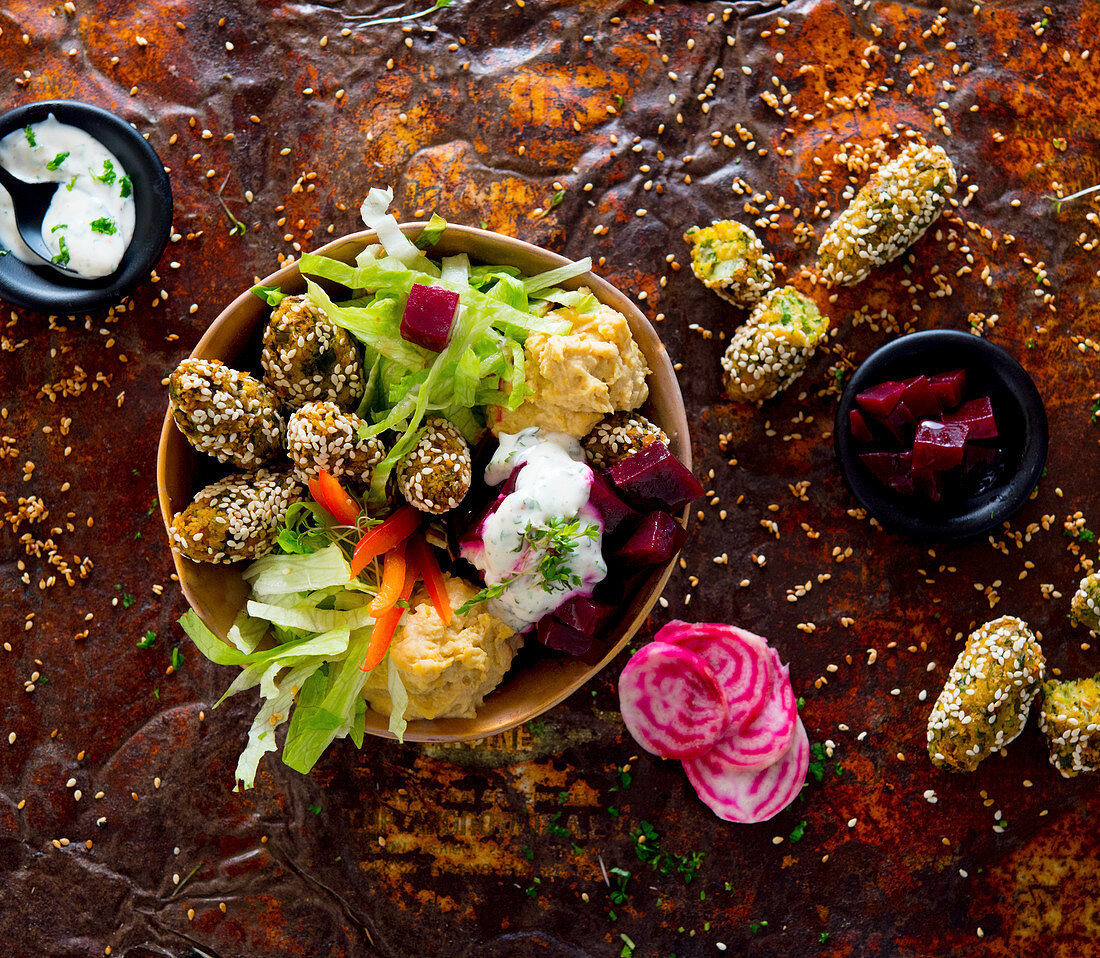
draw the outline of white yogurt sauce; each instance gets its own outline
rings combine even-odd
[[[500,445],[485,471],[485,481],[492,486],[501,483],[521,464],[514,489],[484,522],[480,545],[463,548],[463,554],[483,572],[487,586],[513,579],[500,596],[489,601],[489,610],[518,631],[524,631],[575,594],[590,594],[593,586],[606,577],[607,568],[601,552],[603,520],[588,501],[594,472],[586,465],[579,441],[562,433],[546,433],[533,426],[514,435],[500,435]],[[526,530],[546,530],[552,520],[580,521],[580,530],[592,529],[593,535],[576,535],[575,547],[565,559],[566,581],[552,582],[549,592],[536,568],[546,549],[525,539]]]
[[[73,126],[60,123],[51,113],[47,119],[0,139],[0,164],[19,179],[32,183],[61,182],[42,223],[43,239],[54,260],[88,279],[107,276],[116,270],[134,234],[135,208],[130,181],[120,161],[90,134]],[[17,258],[32,265],[40,262],[23,241],[17,230],[10,194],[0,186],[0,242]]]

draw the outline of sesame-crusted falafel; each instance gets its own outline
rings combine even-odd
[[[385,455],[385,448],[377,437],[358,439],[358,430],[367,423],[354,413],[342,413],[337,405],[330,401],[307,403],[290,416],[287,425],[287,450],[299,477],[305,479],[318,476],[322,469],[336,477],[349,476],[365,484],[370,482],[371,468]]]
[[[219,360],[189,359],[182,361],[169,377],[169,396],[173,418],[180,431],[195,449],[242,469],[255,470],[282,452],[284,425],[275,393],[251,375],[232,369]]]
[[[399,490],[409,503],[422,512],[441,514],[455,508],[467,494],[472,482],[472,460],[467,443],[456,427],[439,415],[426,418],[424,430],[414,448],[398,462],[395,471],[396,482]]]
[[[956,188],[957,180],[952,162],[941,147],[910,142],[895,159],[880,166],[857,194],[847,209],[829,226],[819,246],[818,265],[827,284],[849,286],[862,281],[874,267],[890,262],[918,240],[940,215]]]
[[[342,410],[354,409],[363,395],[364,384],[360,351],[350,333],[336,324],[307,296],[286,296],[275,308],[264,330],[261,360],[264,370],[264,381],[288,406],[299,407],[310,401],[331,400]]]
[[[1100,573],[1091,573],[1082,579],[1071,603],[1071,615],[1074,620],[1092,631],[1100,632]]]
[[[301,500],[302,484],[289,473],[262,469],[253,474],[232,474],[207,486],[198,492],[189,506],[173,518],[170,534],[171,546],[189,558],[200,562],[229,563],[244,559],[255,559],[272,552],[279,528],[291,503]]]
[[[603,418],[582,441],[586,461],[595,468],[607,469],[657,440],[668,445],[668,437],[661,428],[637,412],[622,412]]]
[[[949,673],[948,679],[929,716],[927,730],[928,752],[933,765],[960,771],[973,771],[986,756],[1012,742],[1021,732],[1045,671],[1045,660],[1038,638],[1021,619],[1004,616],[985,624],[971,634]]]
[[[1040,715],[1040,727],[1047,738],[1050,750],[1050,762],[1065,777],[1074,777],[1083,772],[1095,771],[1100,765],[1100,672],[1093,677],[1067,681],[1047,681],[1042,684],[1043,700]]]
[[[693,226],[686,231],[683,238],[691,244],[692,269],[696,277],[709,289],[736,306],[751,308],[774,284],[774,259],[765,251],[762,243],[751,229],[734,220],[719,220],[706,227]]]
[[[748,321],[735,331],[721,361],[726,396],[736,401],[761,403],[786,388],[801,375],[820,341],[828,330],[829,320],[820,313],[815,303],[797,290],[789,286],[772,290],[755,308]]]

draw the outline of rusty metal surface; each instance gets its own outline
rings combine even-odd
[[[1097,778],[1064,781],[1050,768],[1034,721],[1007,751],[967,777],[934,771],[923,752],[924,719],[956,653],[956,635],[997,614],[1018,614],[1042,632],[1049,665],[1072,677],[1100,669],[1096,648],[1065,620],[1070,596],[1095,547],[1064,535],[1067,517],[1097,523],[1098,425],[1089,421],[1098,365],[1096,222],[1087,201],[1056,211],[1045,195],[1091,185],[1099,178],[1100,71],[1092,54],[1099,7],[1082,0],[1044,12],[1039,3],[832,4],[457,2],[409,25],[364,26],[399,5],[167,0],[158,3],[14,0],[0,9],[4,105],[58,96],[91,99],[135,122],[172,170],[178,238],[123,312],[53,319],[5,310],[0,331],[3,644],[0,662],[0,927],[11,955],[288,955],[614,956],[637,955],[1100,956]],[[472,748],[340,743],[307,779],[266,760],[255,792],[233,794],[232,771],[250,715],[246,700],[210,709],[231,675],[202,661],[174,624],[182,609],[154,502],[154,450],[165,401],[161,380],[229,299],[282,258],[355,228],[355,209],[368,186],[390,184],[406,219],[430,210],[598,261],[601,274],[643,301],[681,367],[697,466],[712,493],[650,627],[677,616],[731,620],[770,637],[789,662],[811,740],[835,742],[835,754],[796,804],[767,825],[721,824],[695,798],[677,765],[638,755],[615,710],[616,664],[541,721]],[[1021,358],[1046,398],[1052,437],[1048,476],[1007,533],[963,546],[929,548],[880,531],[857,513],[834,468],[830,439],[836,364],[857,362],[897,327],[974,327]],[[842,201],[841,144],[851,162],[901,124],[946,147],[961,173],[960,205],[902,261],[834,300],[800,276],[838,332],[792,391],[757,412],[720,401],[717,358],[740,316],[678,269],[684,227],[719,216],[773,217],[764,239],[795,278]],[[669,856],[641,861],[634,838],[646,821]],[[235,238],[216,196],[224,181],[224,200],[249,231]]]

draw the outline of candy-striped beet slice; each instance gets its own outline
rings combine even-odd
[[[790,682],[788,666],[782,665],[776,650],[769,648],[768,653],[771,663],[772,682],[763,708],[750,722],[738,729],[731,730],[720,742],[724,759],[732,765],[747,769],[765,766],[775,761],[787,748],[790,743],[798,721],[797,702]]]
[[[748,824],[758,823],[772,818],[793,801],[805,783],[809,757],[809,740],[801,720],[797,720],[792,740],[787,750],[773,763],[762,768],[744,769],[731,764],[726,759],[722,742],[703,755],[683,762],[686,774],[701,800],[724,820]]]
[[[730,734],[746,726],[761,712],[768,700],[773,681],[773,667],[771,651],[764,638],[734,626],[720,623],[690,623],[674,620],[659,630],[654,639],[689,649],[702,657],[712,669],[723,688],[730,711]]]
[[[643,647],[630,658],[620,675],[619,684],[620,706],[624,722],[634,739],[646,750],[665,758],[684,758],[704,754],[729,728],[729,709],[721,686],[714,673],[702,658],[690,650],[663,642],[654,641]]]

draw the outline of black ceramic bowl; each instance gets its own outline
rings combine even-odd
[[[886,527],[924,539],[940,541],[964,539],[985,533],[1007,520],[1021,508],[1038,482],[1046,459],[1048,439],[1046,415],[1042,400],[1031,378],[1010,354],[982,338],[955,330],[932,330],[905,335],[878,349],[856,370],[844,391],[837,411],[833,443],[843,477],[859,502]],[[961,369],[967,370],[966,399],[990,396],[999,436],[989,443],[1001,451],[996,471],[978,492],[934,503],[919,495],[905,496],[894,492],[871,473],[859,459],[859,453],[887,448],[879,445],[870,447],[852,439],[849,414],[859,393],[882,382]]]
[[[58,121],[84,130],[98,140],[118,158],[132,182],[136,216],[134,236],[117,270],[109,276],[93,280],[71,279],[46,265],[31,266],[10,255],[0,256],[0,299],[41,313],[64,314],[89,310],[116,302],[138,285],[151,271],[161,256],[170,235],[173,209],[170,183],[161,161],[150,145],[129,123],[102,108],[78,101],[53,100],[24,105],[0,116],[0,138],[28,125],[43,121],[52,113]]]

